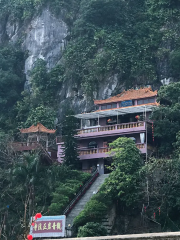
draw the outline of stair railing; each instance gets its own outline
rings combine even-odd
[[[73,208],[75,205],[85,193],[90,187],[92,184],[96,179],[99,175],[98,168],[92,175],[90,178],[81,189],[76,195],[76,196],[69,204],[63,212],[63,214],[67,216]]]

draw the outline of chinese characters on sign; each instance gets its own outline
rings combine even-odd
[[[34,238],[37,237],[64,237],[65,235],[65,221],[66,217],[64,216],[54,216],[50,217],[43,217],[40,219],[38,219],[34,225],[34,226],[31,227],[31,232],[30,232]]]

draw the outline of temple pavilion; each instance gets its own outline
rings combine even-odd
[[[36,124],[38,125],[32,125],[31,127],[23,129],[20,129],[20,131],[24,140],[22,141],[24,142],[14,142],[13,145],[13,149],[17,152],[25,152],[35,150],[40,150],[46,154],[51,160],[54,159],[54,161],[57,157],[56,156],[56,150],[53,150],[49,143],[51,143],[49,141],[50,135],[55,134],[56,130],[47,128],[40,123]]]

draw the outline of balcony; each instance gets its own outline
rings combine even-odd
[[[102,147],[98,148],[91,148],[93,149],[85,148],[79,148],[79,156],[80,160],[93,159],[101,158],[105,158],[109,157],[108,153],[110,150],[110,148]],[[142,152],[140,153],[146,153],[146,144],[136,144],[137,148]]]
[[[28,142],[30,143],[24,142],[16,142],[12,143],[12,146],[13,150],[18,151],[29,151],[34,150],[40,148],[40,144],[36,141],[37,142]]]
[[[99,126],[91,127],[84,129],[82,129],[78,130],[78,135],[75,137],[85,138],[102,136],[107,135],[115,135],[128,133],[132,133],[141,132],[146,130],[145,122],[131,122],[129,123],[117,124],[113,125]]]
[[[40,143],[36,141],[37,142],[14,142],[9,145],[10,148],[15,152],[23,152],[36,150],[40,150],[45,153],[48,157],[54,160],[58,159],[57,158],[57,151],[49,148],[47,149],[45,145],[44,146]]]

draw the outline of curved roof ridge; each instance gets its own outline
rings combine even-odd
[[[20,130],[21,133],[30,133],[41,132],[48,133],[52,133],[52,134],[56,132],[57,131],[53,129],[49,129],[44,126],[40,123],[37,123],[36,127],[34,124],[30,127],[29,128],[21,129]]]
[[[94,104],[101,104],[117,102],[128,100],[133,100],[137,99],[146,98],[157,96],[157,90],[153,91],[151,87],[145,87],[147,88],[134,89],[130,89],[126,91],[125,90],[121,93],[117,95],[104,100],[94,100]]]

